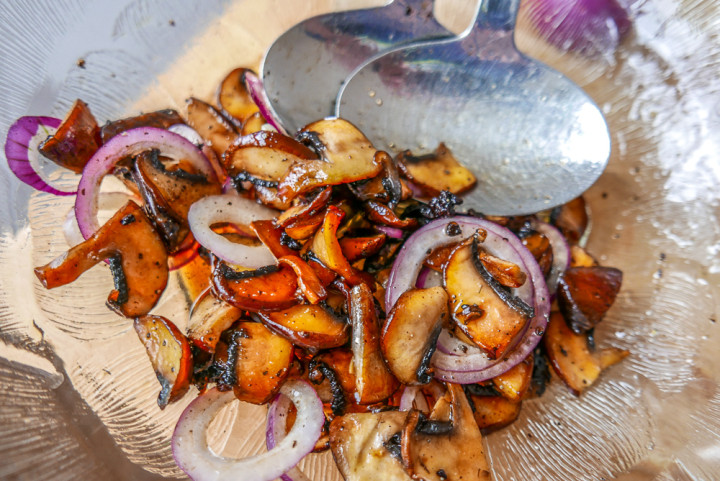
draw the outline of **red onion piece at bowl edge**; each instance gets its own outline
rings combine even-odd
[[[287,129],[285,129],[279,119],[275,114],[271,106],[263,85],[262,80],[253,72],[247,71],[244,76],[245,85],[253,101],[258,107],[261,115],[268,123],[280,133],[285,135],[289,135]]]
[[[98,196],[101,183],[104,177],[112,172],[117,162],[128,156],[132,156],[151,149],[158,149],[163,156],[189,162],[200,172],[206,175],[209,179],[216,180],[214,170],[204,154],[192,143],[180,135],[164,129],[149,127],[141,127],[125,131],[113,137],[99,149],[89,160],[85,166],[79,183],[75,205],[75,212],[80,230],[85,239],[89,238],[99,227],[97,218]]]
[[[401,294],[414,285],[428,252],[439,246],[470,236],[479,229],[484,229],[488,236],[482,245],[491,254],[517,264],[528,276],[528,281],[512,293],[534,307],[534,315],[512,344],[503,358],[491,361],[478,347],[469,345],[462,353],[453,352],[457,347],[443,345],[443,339],[447,339],[447,334],[439,338],[438,347],[431,361],[437,379],[462,384],[476,383],[496,376],[510,369],[527,357],[539,343],[548,320],[550,307],[549,295],[542,271],[530,252],[510,230],[489,221],[472,217],[459,216],[434,221],[421,228],[408,238],[393,264],[386,288],[386,304],[388,312]],[[461,230],[461,235],[451,236],[446,234],[446,226],[453,221]]]
[[[292,403],[289,398],[280,393],[272,402],[268,411],[266,426],[266,446],[268,450],[271,450],[287,436],[286,427],[290,407]],[[296,465],[279,478],[283,481],[311,481]]]
[[[38,149],[38,145],[57,130],[62,121],[56,118],[39,116],[26,116],[20,118],[9,128],[4,148],[5,155],[11,172],[20,180],[26,184],[40,191],[60,196],[75,195],[76,191],[65,191],[52,186],[40,175],[39,161],[42,156]]]
[[[195,481],[218,481],[230,479],[241,481],[273,481],[297,465],[314,447],[321,434],[325,419],[322,403],[315,391],[307,382],[297,379],[292,379],[285,382],[279,392],[288,397],[297,409],[296,421],[289,433],[270,450],[264,453],[241,459],[233,459],[215,454],[208,446],[206,432],[212,420],[222,407],[236,399],[232,391],[222,392],[214,388],[199,396],[191,402],[182,414],[175,428],[171,441],[174,458],[178,466]]]
[[[587,56],[602,54],[613,54],[621,41],[630,31],[632,27],[629,9],[624,6],[617,0],[527,0],[523,7],[531,23],[541,36],[558,48],[567,51],[575,51]]]

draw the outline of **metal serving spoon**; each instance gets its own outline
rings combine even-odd
[[[464,197],[464,207],[471,207],[487,214],[510,215],[535,212],[562,204],[578,196],[594,183],[606,167],[610,151],[610,139],[607,125],[600,110],[580,88],[557,71],[520,53],[514,46],[513,35],[519,0],[481,0],[473,26],[457,38],[420,43],[404,48],[394,49],[356,70],[345,83],[338,96],[336,114],[356,124],[379,149],[393,151],[399,148],[410,149],[415,153],[433,150],[439,142],[445,142],[459,160],[477,176],[477,186]]]
[[[263,84],[273,111],[290,133],[294,132],[308,123],[334,114],[336,95],[345,78],[358,66],[381,51],[417,40],[448,37],[453,34],[437,22],[433,14],[433,0],[396,0],[387,6],[320,15],[299,23],[279,37],[267,51],[261,69]]]

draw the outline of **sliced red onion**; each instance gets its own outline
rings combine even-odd
[[[215,454],[208,445],[206,434],[209,424],[220,409],[235,399],[232,391],[222,392],[214,388],[199,396],[185,409],[176,426],[172,439],[173,455],[178,466],[195,481],[216,481],[232,479],[239,481],[273,481],[294,467],[305,456],[312,451],[321,434],[325,419],[322,403],[313,389],[307,382],[297,379],[285,381],[279,392],[288,397],[297,409],[296,420],[288,435],[267,452],[242,459],[233,459]]]
[[[425,267],[420,270],[420,271],[417,277],[417,279],[415,285],[416,287],[421,289],[426,288],[426,285],[427,279],[431,271],[432,270],[426,267]]]
[[[247,71],[244,76],[245,84],[248,91],[254,103],[258,106],[260,113],[267,122],[281,134],[288,135],[288,131],[283,126],[281,122],[274,112],[265,91],[262,81],[257,75],[250,71]]]
[[[553,262],[549,273],[546,280],[546,283],[551,296],[555,294],[560,276],[566,271],[570,264],[570,248],[568,242],[559,230],[555,227],[547,223],[535,220],[531,224],[533,229],[547,237],[551,245],[553,257]]]
[[[437,350],[438,350],[446,354],[457,356],[464,356],[469,354],[482,353],[483,351],[476,345],[467,343],[459,339],[449,331],[447,329],[443,329],[438,337],[437,346]]]
[[[426,413],[430,413],[430,409],[420,387],[421,386],[406,386],[403,391],[399,404],[399,411],[408,411],[414,408],[422,411]]]
[[[390,310],[401,294],[414,285],[425,258],[435,248],[458,239],[467,238],[480,228],[487,232],[487,237],[482,245],[490,254],[517,264],[529,279],[523,286],[513,290],[513,294],[534,307],[535,314],[511,345],[503,359],[491,360],[475,346],[458,347],[460,341],[455,338],[456,345],[445,345],[448,335],[442,335],[438,340],[438,347],[431,362],[436,378],[445,381],[464,384],[478,382],[492,378],[510,369],[527,357],[541,339],[549,316],[549,295],[541,269],[530,252],[510,230],[489,221],[472,217],[454,217],[434,221],[419,229],[408,238],[393,264],[386,290],[386,309]],[[446,228],[452,221],[461,228],[461,235],[451,236],[446,235]]]
[[[438,286],[442,286],[442,276],[440,273],[433,270],[425,267],[420,272],[417,278],[415,287],[420,288],[426,288]]]
[[[375,228],[379,231],[385,234],[390,238],[397,239],[402,239],[404,234],[402,230],[397,228],[386,226],[376,225]]]
[[[288,397],[280,394],[273,400],[268,411],[266,426],[266,446],[268,450],[271,450],[287,436],[286,427],[290,407],[292,403]],[[279,478],[283,481],[311,481],[296,465]]]
[[[188,222],[195,239],[204,247],[220,258],[227,262],[249,268],[257,268],[276,263],[274,257],[266,246],[249,246],[233,242],[212,230],[211,226],[218,223],[225,222],[242,225],[248,225],[255,220],[268,220],[276,217],[277,212],[246,198],[230,194],[225,194],[205,197],[195,202],[190,208],[188,214]]]
[[[206,142],[204,140],[196,130],[189,126],[185,124],[176,124],[171,126],[167,130],[171,132],[176,133],[191,142],[199,148]]]
[[[78,188],[75,206],[75,212],[82,235],[87,240],[99,227],[97,216],[97,204],[100,185],[104,177],[112,171],[118,161],[151,149],[158,149],[163,156],[179,160],[189,161],[196,169],[215,181],[214,171],[207,159],[197,147],[180,135],[164,129],[149,127],[140,127],[125,131],[113,137],[94,154],[85,166]]]
[[[536,267],[538,265],[528,250],[512,232],[492,222],[472,217],[459,216],[450,218],[439,219],[429,223],[416,231],[407,239],[397,256],[390,273],[387,284],[386,293],[386,310],[390,310],[400,296],[407,290],[416,285],[416,280],[420,271],[423,267],[423,263],[429,252],[438,247],[458,240],[467,238],[474,234],[478,229],[485,229],[488,234],[486,239],[482,246],[495,256],[518,264],[523,272],[528,272],[526,264],[529,258]],[[532,283],[527,282],[522,286],[514,291],[515,295],[532,305]],[[446,233],[446,226],[452,222],[456,223],[462,231],[459,235],[451,236]]]
[[[617,0],[529,0],[524,5],[529,19],[539,33],[555,46],[565,51],[576,51],[585,55],[608,54],[613,54],[623,37],[631,30],[632,24],[628,10],[619,4]]]
[[[40,175],[39,163],[41,155],[38,149],[38,145],[57,130],[62,121],[56,118],[39,116],[26,116],[19,119],[9,128],[4,149],[9,168],[18,179],[30,186],[40,191],[60,196],[74,195],[76,191],[65,191],[52,186]]]
[[[528,278],[534,289],[534,300],[533,304],[535,315],[510,346],[504,356],[500,359],[492,360],[481,350],[473,346],[468,345],[467,351],[460,355],[455,354],[457,348],[453,347],[453,354],[448,354],[444,352],[449,346],[438,347],[431,361],[436,378],[448,382],[463,384],[471,384],[487,380],[502,374],[521,362],[530,355],[542,338],[549,318],[550,306],[550,296],[539,266],[534,262],[526,262]],[[457,343],[463,342],[456,339]],[[460,351],[465,351],[461,346]],[[439,337],[438,346],[441,342]]]

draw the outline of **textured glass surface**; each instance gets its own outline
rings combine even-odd
[[[586,89],[606,114],[612,134],[613,152],[607,172],[587,194],[594,218],[589,248],[605,265],[620,267],[625,274],[621,295],[597,331],[598,343],[628,348],[633,354],[603,375],[598,384],[577,399],[556,379],[544,397],[525,403],[519,422],[486,438],[496,480],[720,480],[720,325],[720,193],[720,8],[714,0],[623,0],[634,11],[634,29],[617,53],[591,61],[553,49],[537,38],[521,9],[517,38],[520,49],[557,67]],[[105,265],[94,268],[70,286],[46,291],[32,275],[33,266],[44,264],[67,248],[61,226],[73,200],[35,192],[14,179],[3,160],[0,171],[0,479],[141,479],[184,478],[172,460],[169,442],[174,423],[192,395],[160,412],[155,401],[158,389],[154,373],[130,323],[108,311],[103,303],[113,283]],[[182,110],[184,98],[193,95],[210,100],[222,75],[236,66],[257,66],[264,49],[283,31],[307,16],[353,6],[382,4],[382,0],[204,0],[4,0],[0,6],[0,142],[14,119],[22,115],[62,115],[77,97],[85,100],[101,123],[128,113],[168,106]],[[243,456],[263,449],[264,407],[229,408],[213,425],[211,443],[229,455]],[[473,4],[464,0],[438,0],[438,17],[456,31],[463,28]],[[158,309],[184,328],[188,303],[174,280]],[[302,464],[314,480],[339,480],[329,454],[310,457]],[[48,171],[58,183],[71,187],[77,177]]]

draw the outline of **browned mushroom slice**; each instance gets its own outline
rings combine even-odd
[[[190,262],[179,269],[178,270],[180,284],[188,299],[197,299],[211,284],[212,270],[210,262],[205,256],[197,255]]]
[[[473,407],[475,421],[480,429],[484,432],[489,432],[497,430],[510,424],[516,420],[519,415],[521,409],[522,403],[518,401],[511,401],[502,396],[481,396],[470,394],[469,397]]]
[[[183,241],[189,232],[187,217],[190,206],[199,199],[211,195],[217,195],[221,193],[221,185],[217,182],[208,180],[204,175],[197,173],[189,173],[183,170],[168,170],[160,160],[158,150],[151,150],[142,153],[136,157],[132,173],[133,178],[144,201],[144,207],[158,231],[163,237],[170,252],[175,252]]]
[[[46,157],[58,165],[77,173],[81,173],[86,163],[98,149],[102,143],[99,128],[96,120],[90,111],[86,103],[80,100],[76,100],[71,109],[56,132],[43,141],[38,147],[39,151]]]
[[[193,305],[192,311],[190,315],[188,329],[188,338],[199,348],[208,352],[213,353],[222,333],[232,325],[234,321],[238,320],[242,314],[241,310],[211,295],[206,295]]]
[[[577,245],[573,245],[570,250],[571,256],[570,263],[570,267],[590,267],[597,266],[598,264],[597,260],[592,257],[586,250],[581,247]]]
[[[448,313],[448,296],[444,289],[440,286],[423,289],[410,289],[401,295],[389,313],[382,332],[381,348],[388,366],[397,379],[405,385],[427,384],[432,378],[429,368],[429,363],[436,346],[436,342]]]
[[[113,216],[113,217],[88,239],[46,265],[35,269],[35,273],[44,286],[49,289],[67,284],[75,280],[83,273],[104,259],[109,259],[115,283],[115,289],[111,291],[107,301],[109,307],[123,316],[132,318],[145,315],[154,307],[166,287],[168,276],[167,253],[164,243],[141,208],[131,200]]]
[[[482,250],[478,250],[478,257],[489,274],[503,286],[511,288],[516,288],[521,286],[527,281],[527,276],[520,268],[517,264],[498,258]]]
[[[437,402],[428,420],[420,411],[411,410],[402,432],[401,447],[402,458],[407,471],[413,478],[425,481],[445,481],[452,480],[475,481],[487,481],[491,479],[489,464],[485,456],[482,436],[462,387],[455,384],[447,384],[448,393]]]
[[[534,231],[521,238],[522,242],[528,249],[538,263],[544,275],[547,276],[552,266],[553,256],[552,247],[548,238],[544,235]]]
[[[234,141],[238,135],[235,125],[225,118],[221,112],[220,112],[211,105],[196,98],[190,98],[186,101],[187,105],[187,122],[192,128],[196,130],[201,137],[207,141],[212,149],[218,156],[222,156],[225,151]]]
[[[569,326],[574,332],[579,333],[590,330],[601,321],[607,311],[613,304],[620,289],[622,281],[622,273],[619,269],[608,267],[595,266],[591,267],[575,267],[567,269],[560,278],[558,286],[558,305]]]
[[[187,392],[191,375],[193,371],[193,361],[189,343],[185,337],[172,322],[162,316],[146,315],[135,319],[134,326],[139,338],[146,348],[149,357],[161,387],[157,401],[160,408],[164,409],[166,405],[179,399]]]
[[[401,200],[408,198],[413,194],[408,189],[407,185],[403,185],[397,165],[390,155],[380,150],[377,155],[376,160],[382,164],[383,168],[381,173],[368,180],[347,184],[350,189],[357,198],[363,201],[374,200],[384,203],[387,203],[394,206]]]
[[[257,313],[267,327],[288,339],[298,346],[311,349],[327,349],[344,345],[349,340],[349,324],[337,317],[322,306],[316,305],[298,305],[285,310],[272,312],[262,311]]]
[[[346,481],[374,481],[378,480],[393,481],[408,481],[412,479],[405,471],[401,461],[395,454],[397,450],[397,435],[402,429],[407,416],[407,412],[390,411],[378,413],[353,413],[335,418],[330,425],[330,446],[338,468]]]
[[[380,345],[380,328],[375,309],[374,299],[370,290],[365,284],[360,284],[351,289],[349,297],[350,311],[350,317],[352,324],[352,337],[351,342],[356,379],[356,403],[361,404],[369,404],[379,402],[391,396],[398,386],[398,381],[388,369],[383,358]]]
[[[492,379],[493,384],[496,390],[501,393],[503,397],[513,402],[518,402],[523,399],[531,384],[534,362],[534,357],[531,355],[520,363],[504,373]]]
[[[244,68],[236,68],[227,75],[220,84],[217,95],[217,103],[220,108],[239,125],[245,123],[248,118],[258,112],[258,107],[253,101],[247,89],[245,81],[245,75],[251,70]]]
[[[296,255],[297,251],[290,248],[283,241],[283,228],[277,225],[274,220],[259,220],[257,221],[253,221],[250,225],[258,238],[271,252],[276,258],[279,258],[288,255]]]
[[[583,197],[578,197],[554,209],[551,215],[551,220],[561,231],[568,241],[572,244],[576,244],[582,237],[588,226],[589,219],[585,202]]]
[[[591,352],[588,346],[587,334],[577,334],[572,332],[559,312],[552,312],[543,340],[547,353],[554,370],[576,396],[594,383],[604,369],[615,364],[627,356],[629,352],[618,348],[610,347],[599,351]]]
[[[476,183],[476,179],[472,172],[458,162],[454,156],[444,143],[440,143],[433,154],[421,156],[413,156],[408,150],[398,155],[398,163],[401,169],[408,179],[422,189],[424,194],[431,197],[437,195],[444,190],[457,194],[467,191]]]
[[[253,186],[256,198],[263,204],[267,206],[281,211],[290,208],[292,203],[291,200],[283,199],[278,196],[277,188],[264,185],[264,181],[252,178],[249,178]]]
[[[291,268],[271,266],[251,271],[236,271],[219,261],[212,274],[212,283],[214,291],[219,298],[241,309],[254,311],[263,310],[282,310],[299,303],[297,278]]]
[[[376,151],[368,139],[353,125],[345,120],[336,118],[322,120],[309,124],[298,133],[299,141],[310,143],[322,159],[294,163],[280,183],[278,193],[281,198],[290,199],[321,186],[333,185],[366,179],[376,176],[382,169],[382,164],[375,159]]]
[[[425,260],[423,265],[437,272],[442,272],[444,267],[453,251],[457,248],[460,242],[456,242],[439,246],[432,250]]]
[[[455,249],[445,265],[443,277],[445,287],[450,297],[451,314],[458,328],[476,344],[487,352],[488,356],[494,359],[500,358],[515,337],[532,316],[532,308],[518,298],[513,296],[510,291],[496,281],[479,260],[477,254],[477,239],[470,242],[466,241]]]
[[[266,131],[260,131],[252,134],[240,137],[229,147],[223,156],[223,162],[230,176],[239,180],[259,179],[267,182],[266,186],[275,187],[295,162],[301,162],[318,157],[312,151],[302,144],[290,138],[276,132]]]
[[[299,218],[287,224],[285,228],[285,233],[293,239],[300,241],[308,239],[315,234],[322,224],[325,218],[325,212],[321,211],[306,217]]]
[[[327,187],[322,189],[315,195],[308,199],[304,198],[298,199],[301,201],[292,207],[281,213],[277,219],[277,224],[283,227],[290,225],[299,220],[310,217],[322,211],[326,206],[332,195],[332,187]]]
[[[264,126],[267,122],[260,112],[256,112],[248,117],[242,124],[241,135],[247,135],[262,131]]]
[[[413,218],[401,219],[395,213],[389,206],[373,201],[369,201],[365,203],[365,210],[369,220],[375,223],[403,229],[404,228],[414,228],[418,226],[418,220]]]
[[[303,294],[310,304],[315,304],[327,298],[327,293],[322,282],[316,273],[314,269],[309,266],[309,264],[296,255],[289,255],[278,258],[278,265],[284,265],[290,267],[295,273],[297,277],[297,282]]]
[[[233,391],[239,400],[256,404],[265,404],[276,394],[289,372],[294,354],[293,345],[283,337],[273,333],[260,323],[245,321],[239,323],[231,335],[231,339],[228,348],[228,366],[234,375]]]
[[[343,237],[339,242],[343,254],[349,262],[354,262],[360,259],[372,256],[378,252],[384,244],[387,237],[385,234],[378,234],[378,235],[363,237]]]
[[[166,109],[136,116],[117,120],[106,123],[101,129],[103,144],[119,133],[135,128],[142,127],[152,127],[166,129],[173,125],[185,123],[183,118],[174,110],[170,109]]]
[[[343,253],[337,237],[337,230],[345,215],[341,209],[331,205],[327,210],[321,228],[316,232],[311,245],[312,251],[323,264],[330,269],[340,275],[351,284],[355,285],[364,281],[361,275],[354,269],[346,258]]]
[[[320,353],[313,357],[309,365],[309,370],[308,377],[317,387],[318,394],[325,403],[333,402],[342,394],[346,401],[354,397],[356,382],[356,378],[353,369],[353,355],[352,351],[346,348],[334,348]],[[332,372],[331,376],[322,366],[327,366]],[[341,388],[343,393],[337,393],[337,387]],[[332,386],[333,381],[336,385]],[[330,376],[335,379],[329,379]]]

